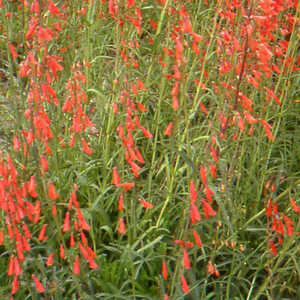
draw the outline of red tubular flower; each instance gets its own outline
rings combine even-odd
[[[274,256],[278,255],[277,254],[277,252],[275,244],[271,238],[269,241],[270,249],[270,251],[273,255]]]
[[[197,192],[195,187],[194,182],[192,179],[190,182],[190,197],[192,202],[196,202],[197,198]]]
[[[48,195],[51,200],[57,200],[55,199],[59,198],[59,194],[57,194],[55,187],[53,183],[49,183],[48,190]]]
[[[213,199],[212,201],[212,195],[214,194],[212,190],[211,190],[207,184],[204,185],[206,194],[206,198],[210,204],[211,202],[212,204]]]
[[[27,190],[30,195],[34,198],[36,198],[38,195],[35,189],[36,188],[35,177],[33,176],[31,176],[27,186]]]
[[[122,211],[124,208],[124,195],[122,192],[120,195],[118,206],[119,211]]]
[[[294,226],[293,221],[289,218],[287,216],[283,215],[284,221],[285,222],[287,235],[290,237],[293,235],[294,230]]]
[[[80,267],[79,256],[78,254],[75,258],[75,260],[73,266],[73,273],[77,275],[78,274],[80,273]]]
[[[152,209],[154,206],[153,205],[142,198],[137,199],[140,201],[145,209]]]
[[[152,138],[153,136],[146,128],[142,127],[141,128],[141,129],[143,133],[146,138]]]
[[[293,211],[299,214],[300,214],[300,206],[297,206],[297,205],[294,199],[292,198],[290,198],[290,201]]]
[[[170,136],[172,134],[172,130],[174,123],[172,122],[170,122],[166,128],[164,132],[165,137],[166,136]]]
[[[47,159],[43,156],[40,157],[41,162],[41,166],[44,171],[46,171],[50,168],[49,167]]]
[[[202,183],[206,184],[205,183],[207,182],[206,175],[206,170],[205,169],[201,164],[200,169],[200,174]]]
[[[38,239],[39,241],[43,241],[47,239],[46,235],[45,237],[45,233],[47,225],[48,224],[44,224],[39,234]]]
[[[120,178],[116,167],[114,167],[113,170],[113,177],[111,183],[112,184],[118,186],[120,185]]]
[[[215,266],[211,263],[213,262],[209,261],[207,266],[207,270],[209,274],[214,274],[215,272]]]
[[[121,235],[122,234],[126,233],[126,229],[125,224],[123,218],[120,218],[118,229],[118,231]]]
[[[82,143],[83,150],[86,154],[91,155],[93,153],[92,149],[88,146],[87,142],[83,139],[81,139],[81,143]]]
[[[33,281],[34,279],[36,290],[41,293],[45,292],[45,289],[41,283],[38,279],[33,273],[32,276]]]
[[[162,275],[165,281],[166,279],[167,281],[168,276],[167,267],[167,265],[165,261],[163,261],[162,264]]]
[[[70,248],[73,248],[75,246],[75,242],[73,233],[71,231],[70,238]]]
[[[60,244],[60,256],[63,260],[65,257],[64,247],[63,244]]]
[[[82,255],[85,259],[88,259],[89,257],[89,255],[87,251],[83,245],[79,242],[78,244]]]
[[[14,262],[14,258],[15,257],[11,256],[9,261],[8,272],[8,276],[12,276],[15,272]]]
[[[4,230],[2,229],[0,229],[0,245],[3,245],[4,243]]]
[[[183,274],[181,276],[181,285],[182,289],[184,292],[184,293],[188,294],[190,291],[187,283],[185,278]]]
[[[53,265],[54,255],[52,252],[48,257],[48,258],[46,262],[47,267],[48,266],[52,266]]]
[[[11,294],[13,295],[18,291],[19,287],[18,277],[19,276],[15,275],[13,280]]]
[[[138,109],[141,111],[147,111],[147,109],[142,103],[138,102],[137,103]]]
[[[22,272],[22,270],[20,266],[19,261],[17,257],[15,257],[14,260],[14,274],[18,275],[17,276],[21,274]]]
[[[66,212],[64,221],[63,230],[61,231],[66,232],[70,230],[70,219],[69,212]]]
[[[195,225],[196,221],[201,221],[201,218],[198,208],[194,202],[191,202],[191,210],[190,208],[191,214],[191,221],[193,225],[194,223]]]
[[[183,251],[183,261],[185,269],[188,269],[186,270],[190,269],[191,266],[190,261],[187,250],[185,248]]]
[[[81,212],[80,208],[77,208],[77,215],[79,223],[80,228],[84,230],[88,230],[86,231],[90,230],[90,226],[89,225],[85,220]]]
[[[54,1],[49,0],[51,1],[48,1],[48,8],[49,12],[53,15],[57,15],[58,16],[62,15],[58,8],[56,6],[53,2]]]
[[[193,234],[195,241],[196,245],[200,248],[202,247],[202,242],[200,238],[200,237],[196,231],[197,230],[193,230]]]
[[[16,47],[12,44],[7,45],[9,46],[9,49],[13,59],[16,59],[18,57],[18,53],[16,51]]]
[[[132,171],[134,176],[137,178],[139,177],[139,172],[141,169],[141,167],[140,167],[135,163],[133,161],[129,161],[130,167],[131,165],[131,169]]]
[[[135,183],[133,182],[127,182],[120,185],[125,191],[131,190],[130,189],[135,186]]]
[[[92,269],[97,269],[98,267],[97,263],[95,262],[93,258],[89,257],[88,259],[89,263],[89,267]]]
[[[206,200],[202,199],[201,201],[202,203],[205,216],[205,218],[207,218],[208,219],[210,215],[213,216],[217,215],[216,214],[216,213],[209,204]]]
[[[13,139],[13,148],[16,152],[17,151],[20,149],[20,144],[19,140],[17,136],[14,136]]]

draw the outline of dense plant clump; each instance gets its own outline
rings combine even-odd
[[[188,0],[95,0],[73,1],[29,0],[0,0],[0,256],[0,299],[296,299],[300,294],[299,238],[300,222],[300,142],[299,121],[300,107],[299,4],[297,0]]]

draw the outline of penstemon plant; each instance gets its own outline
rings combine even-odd
[[[295,299],[299,293],[299,194],[299,96],[299,2],[294,0],[215,0],[157,0],[151,1],[115,0],[56,1],[46,0],[0,0],[0,102],[1,110],[0,133],[0,203],[1,299],[274,299]]]

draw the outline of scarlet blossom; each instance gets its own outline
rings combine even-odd
[[[208,219],[210,215],[213,216],[217,215],[216,214],[216,213],[212,208],[208,202],[206,200],[202,199],[201,201],[202,203],[205,216],[205,218],[207,218]]]
[[[70,229],[70,219],[69,212],[66,212],[65,216],[64,223],[62,231],[65,232],[69,231]]]
[[[300,214],[300,206],[298,206],[293,198],[290,198],[290,201],[293,211],[299,214]]]
[[[11,294],[13,295],[17,292],[19,288],[18,275],[15,275],[13,280]]]
[[[41,283],[38,279],[33,273],[32,276],[31,276],[35,283],[36,290],[41,293],[45,292],[45,289]]]
[[[52,252],[48,257],[46,263],[47,266],[52,266],[53,264],[54,255]]]
[[[141,153],[137,147],[136,146],[135,150],[137,158],[137,161],[141,163],[142,164],[146,163],[145,162]]]
[[[267,90],[267,95],[265,96],[269,96],[268,95],[275,100],[278,105],[281,105],[281,103],[279,99],[272,90],[271,90],[266,87],[265,88],[266,92]]]
[[[202,183],[206,183],[207,179],[206,181],[206,170],[205,169],[201,164],[200,169],[200,174]]]
[[[288,236],[291,237],[293,235],[294,229],[294,225],[292,220],[286,216],[284,214],[283,218],[286,226],[286,231]]]
[[[187,294],[190,292],[188,285],[185,278],[183,274],[181,274],[181,286],[183,291]]]
[[[208,115],[208,112],[203,103],[201,103],[199,104],[202,112],[206,115]]]
[[[273,255],[274,256],[278,255],[277,254],[277,252],[275,244],[272,239],[269,240],[270,251]]]
[[[35,177],[33,176],[31,176],[27,186],[27,190],[31,197],[32,196],[34,198],[36,198],[38,195],[35,189],[36,188]]]
[[[89,267],[92,269],[97,269],[98,267],[97,263],[95,262],[93,258],[89,257],[88,259],[89,263]]]
[[[209,261],[207,267],[207,268],[209,274],[214,274],[215,272],[215,266],[211,263],[213,262]]]
[[[56,206],[54,203],[52,206],[52,215],[55,217],[57,215],[57,211]]]
[[[197,193],[194,182],[192,179],[190,182],[190,197],[192,202],[196,202],[197,198]]]
[[[141,166],[140,168],[135,162],[131,161],[129,161],[129,165],[130,164],[133,175],[137,178],[139,177],[139,171],[141,170]]]
[[[214,194],[212,190],[211,190],[207,184],[204,184],[206,194],[206,198],[210,204],[211,202],[212,204],[213,199],[212,201],[212,195]]]
[[[16,152],[17,151],[20,149],[20,144],[19,140],[17,136],[14,136],[13,139],[13,148]]]
[[[16,47],[12,44],[7,45],[9,46],[9,49],[11,53],[13,59],[16,59],[18,57],[18,53],[16,51]]]
[[[168,276],[167,267],[167,265],[165,261],[163,261],[162,264],[162,275],[165,281],[166,279],[167,281]]]
[[[195,225],[196,221],[201,221],[201,218],[198,208],[194,202],[191,202],[191,207],[190,211],[191,215],[191,221],[193,225],[194,223]]]
[[[193,234],[195,241],[196,245],[200,248],[202,247],[202,242],[200,238],[200,237],[196,231],[197,230],[193,230]]]
[[[154,206],[150,203],[145,200],[146,199],[140,198],[139,199],[139,200],[142,204],[145,209],[152,209]]]
[[[133,182],[126,182],[122,184],[119,185],[126,191],[127,191],[134,187],[135,185],[135,183]]]
[[[82,143],[83,150],[86,154],[91,155],[93,153],[92,149],[88,146],[87,142],[83,139],[81,139],[81,143]]]
[[[183,251],[183,261],[185,269],[188,269],[186,270],[190,269],[191,266],[190,261],[187,250],[185,248]]]
[[[273,141],[274,140],[274,136],[272,134],[272,126],[265,121],[266,120],[260,119],[259,120],[260,122],[263,126],[265,130],[265,132],[268,138]]]
[[[73,273],[77,275],[78,274],[80,273],[80,265],[79,260],[79,256],[78,254],[75,258],[75,260],[73,266]]]
[[[11,256],[9,261],[8,270],[8,276],[12,276],[15,272],[15,267],[14,262],[15,264],[14,256]]]
[[[124,195],[122,192],[120,195],[118,206],[118,210],[121,211],[124,209]]]
[[[141,111],[147,111],[147,109],[142,103],[138,102],[137,103],[138,109]]]
[[[89,255],[87,251],[83,245],[79,242],[78,244],[82,255],[85,259],[88,259],[89,257]]]
[[[59,198],[59,194],[57,194],[54,184],[51,181],[48,186],[48,195],[51,200],[57,200],[55,199]]]
[[[45,233],[47,225],[48,224],[44,224],[39,234],[38,239],[39,241],[43,241],[47,239],[48,237],[45,236]]]
[[[126,233],[126,229],[125,224],[123,218],[120,218],[118,229],[118,231],[121,235],[122,234]]]
[[[175,96],[172,96],[172,108],[173,110],[177,110],[179,108],[179,104],[177,95],[173,95]]]
[[[50,168],[49,167],[47,159],[43,156],[40,157],[41,162],[41,166],[44,171],[46,171]]]
[[[73,248],[75,246],[75,242],[73,232],[71,232],[70,237],[70,248]]]
[[[60,256],[63,260],[65,257],[64,247],[63,244],[60,244]]]
[[[113,112],[114,114],[118,114],[118,105],[115,101],[113,104],[112,102],[112,106]]]
[[[57,16],[61,15],[60,11],[59,10],[53,2],[54,1],[49,0],[48,3],[48,8],[49,12],[53,15],[59,15]]]
[[[215,179],[217,175],[216,172],[216,166],[214,164],[210,164],[210,170],[211,176]]]
[[[4,229],[0,229],[0,245],[3,245],[4,243]]]
[[[170,136],[172,134],[172,130],[174,123],[172,122],[170,122],[166,128],[164,132],[165,137],[166,136]]]
[[[90,230],[90,226],[89,225],[85,220],[83,216],[79,207],[78,207],[76,211],[77,211],[77,215],[79,223],[79,227],[84,230],[88,230],[86,231]]]
[[[137,85],[139,90],[146,90],[146,88],[143,83],[140,79],[137,79]]]
[[[153,136],[146,128],[142,127],[141,128],[141,129],[143,133],[146,138],[152,138]]]
[[[271,217],[272,215],[272,199],[269,199],[267,205],[266,209],[266,213],[267,217]]]
[[[253,117],[249,112],[245,111],[243,112],[246,120],[249,124],[254,124],[258,122],[258,120]]]

